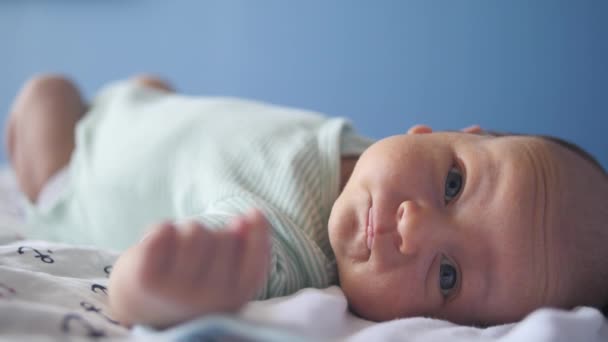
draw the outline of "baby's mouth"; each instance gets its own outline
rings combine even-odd
[[[368,223],[366,228],[367,246],[370,251],[371,249],[374,237],[373,220],[373,212],[371,206],[368,212],[368,219],[367,221]]]

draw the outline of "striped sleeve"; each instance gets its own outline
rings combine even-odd
[[[232,197],[213,204],[202,214],[181,219],[180,222],[185,222],[191,220],[196,220],[200,222],[206,227],[213,230],[221,229],[233,218],[255,207],[261,210],[267,218],[271,227],[271,252],[269,272],[263,288],[259,289],[254,299],[261,300],[291,294],[304,287],[328,283],[326,265],[323,259],[319,258],[318,254],[311,250],[306,242],[307,238],[303,232],[287,217],[277,210],[259,199],[253,198],[249,195],[243,195],[236,197]]]

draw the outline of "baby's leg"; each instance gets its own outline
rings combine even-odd
[[[68,163],[75,145],[74,131],[76,124],[85,111],[86,107],[75,85],[66,78],[56,75],[42,75],[30,79],[23,87],[15,99],[5,127],[5,137],[9,158],[16,175],[17,181],[23,193],[34,203],[37,199],[40,191],[49,178]]]
[[[165,81],[158,76],[150,74],[140,74],[132,77],[136,82],[140,83],[145,86],[148,87],[168,92],[174,92],[174,89]]]

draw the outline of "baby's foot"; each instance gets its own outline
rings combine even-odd
[[[163,223],[155,226],[149,235],[122,255],[115,265],[110,282],[110,304],[117,319],[127,325],[144,324],[160,327],[164,327],[183,322],[203,314],[235,311],[252,298],[265,279],[268,266],[269,252],[267,222],[260,212],[254,211],[235,219],[224,229],[217,231],[210,231],[197,222],[190,222],[178,228],[173,223]]]

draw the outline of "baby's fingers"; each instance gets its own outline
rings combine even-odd
[[[245,219],[248,224],[244,233],[244,238],[243,251],[240,262],[239,275],[236,288],[238,294],[244,296],[246,300],[250,300],[257,291],[263,284],[267,276],[269,265],[270,248],[269,225],[266,219],[261,212],[256,210],[248,213]]]

